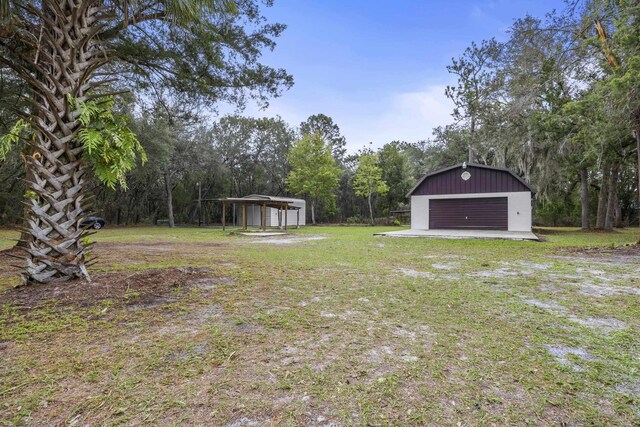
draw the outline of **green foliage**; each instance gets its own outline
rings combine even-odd
[[[504,45],[492,39],[483,41],[478,46],[474,41],[458,59],[452,59],[452,64],[447,66],[447,70],[458,78],[457,86],[447,86],[445,94],[455,105],[452,116],[460,123],[465,123],[469,128],[470,134],[466,144],[477,150],[476,146],[482,137],[475,134],[484,130],[486,124],[490,123],[496,108],[500,89],[504,83],[498,65],[504,49]]]
[[[237,4],[232,0],[218,0],[214,1],[208,0],[171,0],[164,2],[169,17],[176,23],[181,25],[190,24],[201,24],[204,17],[225,13],[234,14],[238,12]]]
[[[317,132],[311,135],[307,135],[294,143],[289,152],[287,157],[291,167],[291,171],[286,180],[289,190],[298,195],[309,195],[314,201],[321,198],[333,200],[336,196],[332,193],[338,185],[338,179],[340,171],[331,155],[331,149]]]
[[[402,150],[398,142],[392,142],[383,146],[378,153],[379,166],[382,172],[382,180],[389,186],[389,190],[379,200],[381,205],[386,209],[391,210],[395,209],[400,205],[406,203],[406,195],[412,187],[414,182],[410,175],[408,153]]]
[[[595,4],[603,3],[608,13],[613,17],[610,30],[613,48],[612,54],[619,60],[620,65],[609,70],[609,78],[605,79],[606,87],[605,95],[611,95],[615,107],[625,113],[634,123],[635,129],[640,129],[640,28],[637,23],[640,18],[640,5],[635,1],[625,0],[621,1],[616,6],[615,2],[596,0]]]
[[[230,190],[232,195],[242,196],[259,190],[274,193],[282,192],[285,186],[285,180],[289,171],[287,163],[283,161],[294,140],[294,133],[281,118],[264,118],[260,119],[236,116],[226,116],[213,126],[211,133],[214,147],[224,166],[223,170],[229,174],[232,186]]]
[[[374,194],[382,195],[387,193],[389,189],[388,185],[382,180],[382,170],[378,164],[378,155],[373,153],[365,153],[360,156],[358,162],[358,168],[355,175],[353,184],[356,195],[365,197],[369,197]]]
[[[355,174],[353,184],[354,190],[356,195],[366,197],[369,209],[371,224],[374,224],[374,220],[372,200],[372,196],[376,194],[383,195],[389,191],[389,186],[382,180],[382,171],[378,164],[378,155],[372,152],[365,152],[358,157],[358,167]]]
[[[146,153],[135,135],[128,126],[128,120],[125,116],[114,114],[113,107],[113,99],[109,97],[105,100],[83,102],[69,97],[70,105],[80,112],[79,120],[83,127],[80,131],[78,136],[84,147],[85,156],[92,162],[94,171],[99,180],[106,184],[109,188],[115,189],[117,182],[123,189],[127,189],[126,178],[126,173],[135,167],[138,154],[143,163],[147,161]]]
[[[360,215],[353,215],[355,216],[351,216],[346,219],[346,223],[352,225],[360,224],[364,224],[368,221],[367,220],[364,216]]]
[[[182,100],[174,106],[185,112],[192,112],[194,105],[212,105],[222,100],[240,107],[244,106],[248,99],[253,99],[262,105],[267,105],[269,99],[280,95],[282,90],[293,86],[293,78],[283,69],[274,68],[261,63],[261,52],[275,49],[275,40],[285,30],[285,25],[277,23],[268,23],[262,12],[262,2],[256,0],[211,2],[202,0],[175,0],[171,2],[152,1],[142,6],[151,14],[166,7],[173,15],[160,19],[136,24],[134,29],[120,32],[117,38],[105,39],[104,44],[118,53],[112,56],[122,65],[121,79],[129,86],[147,92],[150,97],[156,96],[155,90],[161,87],[164,94]],[[233,4],[233,13],[203,13],[197,17],[201,5],[216,5]],[[218,11],[224,11],[224,6],[219,6]],[[140,37],[140,30],[147,35]],[[185,11],[187,20],[181,15]],[[180,98],[186,95],[188,99]]]
[[[338,125],[334,123],[332,117],[322,114],[311,115],[305,122],[300,123],[300,133],[303,135],[308,135],[316,133],[319,133],[325,142],[331,146],[332,156],[339,162],[343,159],[346,153],[346,141],[345,137],[341,135]]]
[[[6,160],[7,155],[14,145],[16,145],[19,141],[23,132],[28,131],[30,128],[29,123],[22,119],[19,119],[8,133],[0,138],[0,160]]]
[[[569,225],[573,222],[571,217],[575,218],[574,209],[572,202],[560,197],[554,197],[550,200],[546,201],[537,209],[536,209],[534,221],[536,223],[557,226],[564,226]]]

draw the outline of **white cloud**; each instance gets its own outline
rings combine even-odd
[[[256,117],[272,117],[278,115],[292,127],[296,127],[311,115],[321,113],[329,115],[340,128],[341,132],[347,139],[347,148],[349,152],[355,152],[372,142],[374,149],[394,140],[413,142],[429,138],[434,127],[452,123],[451,113],[454,105],[444,95],[445,85],[429,85],[422,89],[386,95],[371,93],[354,98],[348,98],[343,94],[328,90],[315,90],[314,97],[307,94],[285,93],[283,97],[272,100],[267,110],[261,110],[251,103],[247,107],[241,114]],[[229,109],[222,108],[220,113],[230,113]]]
[[[395,94],[391,96],[387,102],[387,107],[382,109],[381,113],[367,115],[366,120],[360,120],[354,123],[345,123],[343,132],[347,138],[349,151],[355,151],[369,142],[376,148],[394,140],[401,140],[412,142],[429,138],[434,127],[452,123],[451,113],[453,108],[453,103],[444,95],[445,85],[431,85],[422,90]]]

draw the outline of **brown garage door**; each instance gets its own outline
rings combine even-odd
[[[495,198],[476,198],[454,199],[431,199],[429,202],[429,229],[471,229],[504,230],[508,230],[508,203],[506,197],[499,197]]]

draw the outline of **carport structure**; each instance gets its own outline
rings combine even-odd
[[[267,208],[271,208],[278,209],[279,214],[284,211],[284,215],[278,215],[278,227],[287,229],[288,223],[288,210],[297,210],[296,221],[296,228],[300,227],[300,207],[292,205],[292,199],[286,198],[280,198],[271,196],[254,195],[238,198],[233,197],[217,199],[222,202],[222,221],[223,231],[226,227],[226,210],[228,203],[242,206],[242,229],[247,231],[247,206],[255,205],[260,206],[260,222],[262,231],[266,230],[267,222]],[[284,217],[284,224],[282,224],[282,217]]]

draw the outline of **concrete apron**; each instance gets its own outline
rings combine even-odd
[[[534,233],[530,232],[491,230],[428,230],[411,229],[389,232],[375,233],[374,236],[397,237],[429,237],[438,238],[461,239],[496,239],[519,240],[528,240],[539,241],[539,239]]]

